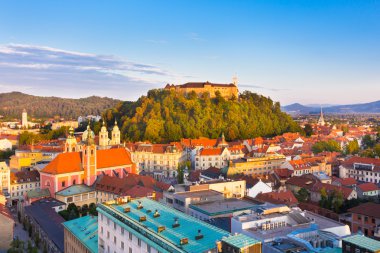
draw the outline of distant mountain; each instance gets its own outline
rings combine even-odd
[[[343,105],[338,105],[326,107],[323,108],[323,112],[326,113],[350,114],[353,113],[380,113],[380,100],[374,102],[357,104]],[[305,106],[298,103],[294,103],[286,106],[283,106],[282,109],[284,111],[291,114],[304,114],[319,113],[320,111],[320,107],[315,107]]]
[[[29,95],[19,92],[12,92],[8,93],[0,93],[0,115],[16,118],[21,118],[21,114],[24,108],[28,111],[28,116],[40,118],[48,118],[57,116],[74,119],[81,115],[99,115],[107,109],[115,107],[120,101],[112,98],[92,96],[90,97],[77,99],[53,97],[46,97]]]

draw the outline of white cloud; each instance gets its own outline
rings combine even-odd
[[[166,70],[154,65],[137,62],[133,62],[118,56],[110,55],[99,55],[65,50],[44,46],[17,44],[8,44],[6,45],[0,45],[0,70],[1,82],[12,83],[15,90],[24,91],[23,88],[28,87],[36,93],[44,93],[44,95],[77,96],[99,95],[115,97],[125,99],[135,99],[146,92],[149,88],[155,88],[162,87],[168,82],[172,82],[182,78],[182,75]],[[0,92],[9,91],[9,86],[0,85]]]

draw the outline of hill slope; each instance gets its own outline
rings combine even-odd
[[[326,107],[323,108],[323,112],[326,113],[337,113],[341,114],[348,113],[380,113],[380,100],[374,102],[358,104],[343,105],[339,105]],[[296,104],[293,104],[282,107],[282,109],[286,112],[293,114],[302,114],[317,113],[321,112],[319,107],[315,107],[305,106],[298,103],[294,103]]]
[[[105,97],[99,97],[93,96],[85,98],[75,99],[52,97],[45,97],[29,95],[19,92],[13,92],[9,93],[0,93],[0,115],[18,118],[21,117],[22,110],[25,108],[30,116],[35,117],[52,117],[58,115],[62,117],[75,119],[81,115],[90,115],[88,114],[100,115],[105,110],[115,106],[121,101]]]
[[[228,140],[250,138],[260,136],[270,136],[279,134],[289,131],[300,131],[299,127],[287,114],[282,112],[279,103],[275,103],[270,99],[247,91],[240,95],[238,100],[226,100],[221,97],[211,99],[206,96],[200,98],[194,93],[186,97],[173,91],[159,90],[150,90],[147,96],[142,96],[135,102],[127,102],[121,103],[116,107],[105,112],[108,125],[113,125],[113,121],[115,117],[120,121],[122,125],[121,130],[125,140],[136,141],[148,140],[154,142],[160,142],[177,141],[181,138],[196,138],[201,136],[213,138],[218,138],[223,131]]]

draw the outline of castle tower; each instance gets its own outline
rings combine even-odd
[[[69,134],[67,138],[65,143],[64,152],[76,152],[77,150],[77,143],[76,139],[74,135],[74,131],[73,127],[70,127],[69,132]]]
[[[105,149],[109,144],[108,132],[104,122],[104,120],[103,119],[103,124],[100,132],[99,133],[99,145],[101,149]]]
[[[84,145],[82,151],[82,161],[84,172],[84,182],[88,185],[92,185],[94,182],[96,178],[96,147],[94,139],[95,135],[93,131],[91,130],[89,124],[84,134],[86,133],[86,139],[82,141],[84,141]]]
[[[325,124],[325,122],[323,114],[322,107],[321,108],[320,116],[318,120],[318,125],[320,126],[324,126]]]
[[[111,136],[111,144],[114,145],[119,145],[120,143],[120,131],[117,124],[117,122],[115,119],[115,124],[112,131]]]
[[[232,83],[237,87],[238,83],[238,79],[236,75],[234,75],[232,79]]]
[[[22,113],[22,123],[21,121],[22,125],[22,128],[28,128],[28,125],[27,112],[25,108]]]

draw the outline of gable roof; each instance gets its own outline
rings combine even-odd
[[[41,172],[51,174],[60,174],[78,172],[82,171],[82,164],[81,153],[77,152],[68,152],[66,153],[62,153],[56,156],[50,163],[46,165],[44,169],[41,170]]]
[[[210,156],[221,155],[223,153],[224,149],[225,148],[205,148],[201,150],[200,153],[201,156]]]
[[[380,219],[380,214],[379,210],[380,208],[380,204],[377,204],[372,202],[368,202],[352,208],[351,207],[348,211],[351,213],[353,213],[360,214],[368,216],[373,217]]]
[[[97,167],[98,169],[103,168],[114,167],[124,165],[133,165],[130,154],[125,148],[116,148],[114,149],[97,150]]]
[[[68,173],[79,172],[83,171],[82,162],[82,156],[81,152],[69,152],[65,153],[62,153],[55,157],[41,172],[51,174],[63,174]],[[96,165],[97,169],[107,168],[112,167],[129,165],[133,165],[130,154],[125,148],[113,148],[115,149],[97,150],[96,153]]]
[[[298,204],[298,201],[292,192],[288,190],[288,191],[271,192],[265,193],[259,193],[256,197],[256,199],[263,202],[267,202],[275,204],[285,204],[289,206],[296,205]]]
[[[376,184],[368,182],[369,183],[364,183],[357,186],[362,192],[374,191],[379,190],[379,188]]]

